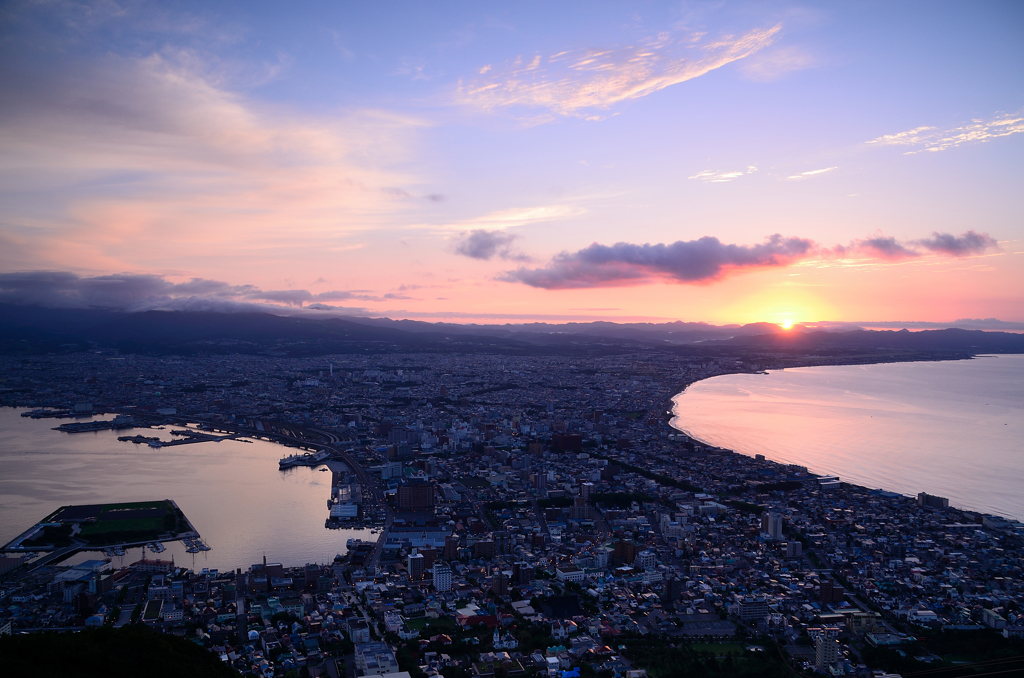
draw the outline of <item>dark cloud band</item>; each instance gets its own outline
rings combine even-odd
[[[815,247],[811,240],[774,234],[761,244],[750,246],[725,244],[712,236],[690,241],[679,241],[669,244],[634,244],[622,242],[609,246],[595,243],[574,253],[564,252],[556,256],[548,266],[532,269],[523,267],[503,274],[502,279],[547,289],[583,288],[639,284],[662,279],[683,283],[703,283],[715,281],[733,270],[783,266],[807,256]]]

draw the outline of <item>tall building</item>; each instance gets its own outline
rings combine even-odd
[[[426,481],[421,480],[419,481],[410,481],[399,486],[397,490],[397,502],[399,510],[412,511],[432,508],[434,505],[434,489],[433,485]]]
[[[581,484],[580,489],[580,496],[585,504],[589,504],[591,500],[591,496],[594,490],[595,486],[592,482],[586,482]]]
[[[493,577],[491,591],[498,596],[506,596],[509,592],[509,579],[505,572],[499,572]]]
[[[819,591],[820,602],[823,604],[829,604],[843,601],[845,594],[845,588],[837,585],[829,580],[821,580]]]
[[[766,512],[762,514],[762,532],[767,533],[772,540],[781,540],[783,536],[782,531],[783,520],[781,515],[771,512]]]
[[[439,592],[450,591],[452,583],[452,571],[450,566],[445,561],[438,561],[434,563],[433,574],[433,584],[435,589]]]
[[[447,536],[445,539],[444,551],[443,556],[445,560],[450,561],[459,560],[459,544],[460,540],[458,536]]]
[[[418,549],[418,551],[424,558],[424,566],[426,570],[432,568],[434,563],[437,559],[438,553],[437,549],[432,546],[426,546]]]
[[[629,564],[636,560],[638,550],[635,543],[619,540],[615,545],[612,558],[614,564],[618,565]]]
[[[534,580],[534,568],[526,562],[517,562],[513,564],[513,576],[517,584],[521,586],[528,584]]]
[[[671,577],[665,581],[662,596],[662,603],[671,603],[680,599],[685,591],[685,582],[677,577]]]
[[[791,541],[786,543],[786,558],[789,559],[798,558],[802,556],[802,543],[798,541]]]
[[[825,671],[835,666],[839,659],[839,643],[838,639],[839,631],[837,627],[824,626],[808,628],[808,634],[814,643],[815,649],[815,664],[817,669]]]
[[[414,552],[407,557],[407,570],[409,577],[412,581],[419,581],[423,579],[425,567],[425,560],[423,555],[417,552]]]

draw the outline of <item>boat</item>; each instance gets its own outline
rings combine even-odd
[[[158,542],[154,542],[146,545],[153,553],[160,553],[166,550],[162,543]]]
[[[125,549],[119,545],[112,547],[113,554],[120,557],[125,555]]]
[[[201,539],[197,538],[192,541],[195,547],[202,551],[208,551],[212,548],[206,545]]]

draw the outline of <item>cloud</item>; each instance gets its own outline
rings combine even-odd
[[[748,166],[746,170],[732,171],[724,171],[704,170],[687,178],[694,180],[698,180],[707,183],[724,183],[749,174],[757,172],[757,166]]]
[[[706,237],[690,241],[679,241],[669,244],[640,245],[622,242],[607,246],[595,243],[574,253],[564,252],[556,256],[548,266],[530,269],[524,267],[504,273],[500,279],[546,289],[605,287],[644,284],[659,281],[683,283],[708,283],[722,278],[735,271],[784,266],[809,256],[816,247],[811,240],[800,238],[787,238],[775,233],[759,245],[748,246],[721,243],[716,237]]]
[[[492,212],[485,215],[460,222],[438,225],[424,226],[424,227],[448,231],[460,231],[469,232],[477,230],[495,231],[574,217],[586,213],[585,208],[572,205],[548,205],[523,208],[514,208]]]
[[[790,180],[800,180],[819,175],[836,170],[838,166],[835,166],[826,168],[808,171],[787,177]]]
[[[142,58],[105,57],[62,62],[60,68],[39,68],[23,59],[0,71],[0,141],[5,157],[0,172],[0,192],[5,200],[5,218],[0,225],[0,241],[14,241],[19,246],[19,260],[7,264],[45,268],[131,269],[143,261],[170,268],[202,251],[205,256],[244,261],[273,252],[284,258],[290,250],[330,251],[350,244],[351,235],[394,224],[410,206],[397,205],[386,189],[396,187],[414,196],[416,179],[392,168],[409,160],[413,135],[423,124],[410,118],[371,110],[319,117],[261,105],[225,88],[222,82],[204,72],[197,56],[180,52],[158,52]]]
[[[904,154],[914,154],[922,152],[937,152],[953,148],[965,143],[983,143],[998,138],[1024,132],[1024,110],[1009,114],[1001,114],[990,120],[974,119],[969,123],[947,129],[940,129],[936,127],[924,126],[903,132],[882,136],[865,143],[883,146],[904,146],[915,147]]]
[[[920,254],[900,243],[893,237],[880,236],[857,241],[853,247],[853,251],[888,260],[896,260],[920,256]]]
[[[487,110],[517,107],[546,110],[557,116],[597,117],[592,111],[606,109],[618,103],[642,97],[695,78],[755,53],[773,42],[782,25],[757,29],[740,36],[725,36],[714,42],[702,43],[703,34],[675,35],[663,33],[634,45],[622,47],[564,51],[550,56],[519,57],[502,69],[480,69],[481,77],[468,82],[460,81],[456,96],[460,103]]]
[[[918,241],[919,245],[933,252],[959,257],[982,253],[989,250],[998,248],[998,242],[987,234],[979,234],[972,230],[964,233],[958,237],[951,234],[934,232],[932,238]]]
[[[262,290],[252,285],[232,285],[222,281],[196,278],[180,283],[171,282],[162,276],[147,274],[117,274],[86,277],[63,271],[32,271],[0,274],[0,303],[61,308],[94,308],[125,311],[166,310],[208,310],[229,312],[263,310],[279,310],[283,307],[302,308],[306,302],[352,299],[381,300],[406,297],[399,295],[386,295],[379,297],[336,291],[314,294],[306,290]],[[352,312],[365,312],[364,308],[347,308],[338,306],[331,309]]]
[[[720,280],[732,274],[750,270],[785,267],[813,260],[823,266],[831,265],[829,260],[857,258],[896,261],[922,257],[929,253],[935,256],[961,257],[980,254],[998,247],[997,241],[988,235],[969,231],[959,236],[943,233],[933,233],[933,238],[902,243],[892,236],[878,235],[831,248],[823,247],[809,239],[774,234],[758,245],[724,244],[714,237],[663,244],[634,244],[622,242],[609,246],[596,243],[575,252],[563,252],[555,256],[547,266],[534,268],[521,267],[501,274],[498,279],[545,289],[563,289],[628,286],[664,282],[687,284],[706,284]]]
[[[925,254],[920,248],[937,255],[960,257],[982,254],[990,250],[998,249],[998,242],[987,234],[979,234],[972,230],[957,236],[947,233],[933,232],[931,239],[912,240],[902,244],[895,237],[882,235],[854,241],[847,246],[837,246],[831,250],[833,254],[840,257],[857,256],[895,261],[921,257]]]
[[[787,73],[813,67],[817,61],[814,56],[802,48],[795,46],[785,46],[761,51],[756,55],[744,60],[740,68],[744,75],[753,80],[760,81],[770,81],[775,80]]]
[[[482,229],[475,229],[461,239],[455,247],[456,253],[476,259],[489,260],[496,255],[504,259],[513,258],[509,251],[516,236],[498,231],[489,231]]]

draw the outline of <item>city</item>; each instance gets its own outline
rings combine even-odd
[[[12,550],[3,560],[4,632],[138,623],[195,640],[244,675],[435,675],[452,676],[593,675],[636,678],[671,656],[710,672],[727,661],[732,675],[757,675],[766,660],[773,670],[857,675],[942,661],[956,634],[1018,644],[1024,633],[1020,604],[1024,525],[1015,520],[952,508],[946,499],[922,492],[917,498],[855,486],[837,478],[703,444],[670,427],[672,396],[694,381],[730,372],[763,370],[794,362],[783,355],[676,356],[639,351],[599,357],[415,354],[281,358],[234,355],[197,358],[95,355],[3,358],[3,403],[29,408],[25,416],[109,413],[140,427],[191,425],[205,436],[250,436],[301,448],[293,462],[333,470],[324,526],[374,528],[331,562],[282,565],[276,553],[229,570],[183,568],[159,557],[90,559],[73,566],[27,563]]]

